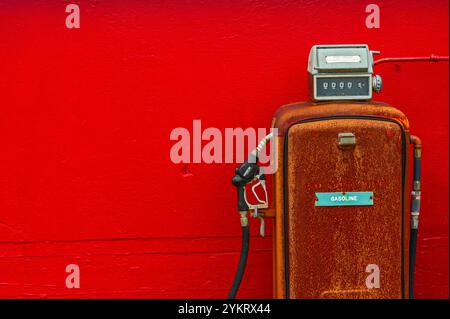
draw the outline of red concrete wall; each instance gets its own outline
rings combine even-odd
[[[365,1],[77,1],[81,10],[81,29],[68,30],[65,26],[67,1],[23,1],[1,0],[0,8],[0,297],[12,298],[67,297],[189,297],[225,297],[235,271],[240,243],[240,232],[235,205],[235,193],[230,184],[234,164],[191,164],[188,168],[192,174],[184,174],[182,165],[173,164],[169,157],[171,130],[176,127],[191,127],[193,119],[201,119],[204,127],[269,127],[273,113],[280,105],[306,99],[306,66],[309,49],[313,44],[334,43],[368,43],[373,50],[382,50],[382,57],[436,54],[448,55],[448,1],[375,1],[381,7],[381,29],[365,28]],[[412,131],[423,139],[423,203],[417,263],[416,296],[422,298],[448,298],[448,64],[421,64],[379,65],[376,71],[383,76],[385,88],[375,99],[390,103],[404,111],[410,119]],[[272,297],[271,235],[259,239],[257,223],[252,221],[252,249],[240,297]],[[67,289],[65,267],[71,263],[79,264],[81,271],[81,289]]]

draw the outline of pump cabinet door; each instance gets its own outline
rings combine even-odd
[[[285,239],[288,298],[402,298],[404,286],[403,277],[404,254],[403,245],[403,208],[404,202],[405,136],[400,124],[387,119],[373,118],[331,118],[304,121],[293,124],[288,130],[285,142],[285,223],[286,234]]]

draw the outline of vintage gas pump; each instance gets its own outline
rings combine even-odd
[[[311,48],[308,65],[310,102],[288,104],[276,110],[272,127],[278,129],[266,137],[251,154],[248,160],[236,169],[233,184],[237,189],[239,209],[243,234],[243,246],[238,268],[229,297],[234,299],[243,275],[249,246],[248,213],[260,219],[274,218],[273,244],[274,264],[274,298],[412,298],[415,254],[420,202],[421,139],[410,135],[408,120],[404,114],[390,105],[372,101],[372,93],[381,91],[382,84],[381,77],[373,74],[374,58],[367,45],[317,45]],[[258,164],[258,156],[268,141],[275,143],[277,170],[272,177],[272,203],[268,208],[267,197],[254,205],[247,202],[246,187],[255,180],[265,188],[265,174]],[[409,171],[411,144],[413,149],[413,178],[411,182]]]

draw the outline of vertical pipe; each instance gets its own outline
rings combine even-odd
[[[422,144],[420,139],[416,136],[411,136],[411,143],[413,146],[414,158],[414,162],[413,185],[411,195],[411,223],[410,244],[409,273],[409,298],[412,299],[414,298],[414,279],[415,263],[416,255],[417,237],[419,220],[420,208],[421,184],[420,186],[421,178],[421,162]]]

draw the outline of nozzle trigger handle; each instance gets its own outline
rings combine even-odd
[[[238,209],[240,212],[249,210],[245,197],[245,186],[237,186],[238,200]]]
[[[247,184],[247,180],[242,177],[238,174],[236,174],[232,179],[232,184],[237,187],[238,204],[237,202],[238,210],[238,211],[242,212],[243,211],[248,211],[249,209],[245,196],[245,185]]]

